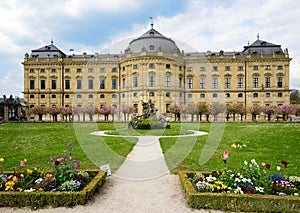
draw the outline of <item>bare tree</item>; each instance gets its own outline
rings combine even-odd
[[[180,106],[175,103],[171,104],[170,105],[168,108],[168,111],[173,114],[174,114],[175,118],[175,122],[178,118],[178,121],[180,121],[180,115],[181,113]]]
[[[202,115],[207,113],[209,110],[209,106],[204,102],[200,102],[197,104],[198,112],[198,113],[200,117],[200,121],[202,121]]]
[[[254,105],[255,106],[250,106],[248,109],[252,116],[252,121],[255,122],[256,122],[256,117],[262,110],[260,106]]]
[[[48,113],[46,108],[43,106],[37,106],[32,108],[31,107],[30,112],[31,114],[38,115],[39,117],[39,121],[42,121],[43,114],[44,115]]]
[[[218,102],[214,102],[213,104],[212,102],[211,109],[211,113],[214,117],[214,121],[217,121],[218,117],[218,116],[220,113],[224,113],[226,110],[226,105]]]
[[[57,106],[50,106],[52,107],[47,107],[46,111],[47,109],[47,111],[52,117],[53,122],[57,122],[57,115],[61,113],[61,107]]]
[[[186,108],[186,112],[191,115],[191,122],[195,121],[194,120],[194,115],[198,115],[198,109],[197,104],[191,103],[192,104],[187,104]]]
[[[129,114],[133,113],[134,112],[134,108],[133,107],[128,105],[129,104],[124,104],[120,105],[120,112],[122,112],[124,116],[124,121],[127,121],[127,118],[129,118]]]

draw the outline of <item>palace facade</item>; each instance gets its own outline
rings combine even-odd
[[[39,106],[69,105],[78,106],[94,105],[98,107],[110,105],[118,108],[122,105],[128,105],[134,107],[137,113],[142,114],[142,107],[141,100],[145,101],[152,100],[158,110],[158,114],[168,113],[168,106],[173,103],[188,105],[203,102],[210,104],[214,102],[220,102],[227,105],[240,103],[247,107],[255,105],[273,105],[290,104],[290,59],[287,48],[283,51],[280,45],[274,44],[258,39],[250,45],[244,46],[239,52],[228,52],[222,50],[218,52],[185,52],[179,49],[173,40],[164,36],[152,28],[141,36],[131,41],[126,49],[118,54],[89,54],[85,53],[81,55],[67,54],[56,47],[53,43],[38,49],[32,50],[30,55],[26,53],[23,64],[24,68],[24,104],[30,107]]]

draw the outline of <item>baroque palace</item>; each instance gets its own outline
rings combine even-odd
[[[146,101],[150,99],[158,110],[158,114],[168,113],[168,106],[173,103],[187,105],[202,102],[209,104],[216,102],[220,102],[227,105],[240,103],[247,107],[256,105],[260,106],[290,104],[290,59],[287,48],[283,51],[282,46],[257,39],[254,43],[246,45],[239,51],[228,52],[222,50],[218,52],[185,52],[179,49],[173,40],[164,36],[154,29],[152,24],[151,29],[139,37],[131,41],[126,49],[118,54],[88,54],[84,52],[82,55],[66,54],[56,47],[53,43],[25,54],[24,63],[24,103],[31,108],[35,106],[79,106],[93,105],[99,107],[106,105],[118,107],[122,105],[128,105],[134,107],[137,113],[142,114],[142,107],[141,100]]]

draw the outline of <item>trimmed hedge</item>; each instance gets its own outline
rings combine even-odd
[[[189,176],[196,172],[184,172],[182,171],[178,173],[184,190],[186,199],[189,206],[193,208],[202,209],[211,209],[227,211],[233,211],[237,212],[241,211],[246,212],[300,212],[300,197],[290,196],[261,195],[257,194],[250,195],[242,194],[213,193],[201,193],[196,190],[189,179]]]
[[[86,170],[93,178],[81,191],[75,191],[77,192],[72,191],[64,192],[63,191],[57,192],[0,192],[0,207],[24,207],[28,206],[33,209],[36,209],[47,206],[60,207],[64,206],[65,207],[71,207],[77,205],[82,205],[86,204],[105,181],[106,179],[106,171],[100,170]]]

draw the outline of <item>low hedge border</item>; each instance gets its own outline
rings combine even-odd
[[[193,208],[202,209],[211,209],[227,211],[233,211],[237,212],[241,211],[246,212],[300,212],[300,197],[290,196],[261,195],[257,194],[253,195],[238,194],[216,193],[201,193],[196,190],[189,179],[189,176],[196,172],[190,172],[180,171],[178,174],[180,178],[181,183],[185,192],[185,195],[188,205]]]
[[[48,206],[57,207],[71,207],[77,205],[82,205],[86,204],[105,181],[106,179],[106,171],[100,170],[85,170],[94,178],[80,191],[72,192],[74,191],[62,192],[63,191],[57,192],[0,192],[0,207],[29,207],[33,209],[36,209]]]

